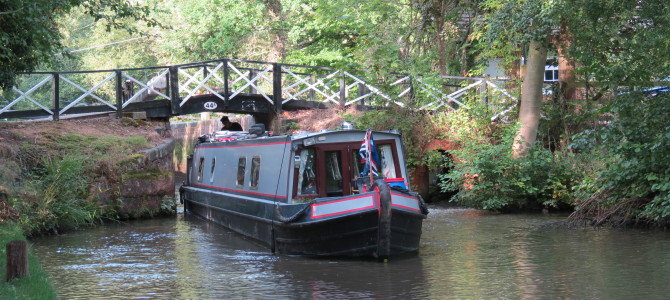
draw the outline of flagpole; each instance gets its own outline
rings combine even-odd
[[[373,172],[372,170],[373,168],[372,164],[374,163],[372,155],[372,151],[370,139],[371,132],[370,128],[366,133],[367,146],[368,156],[369,173],[370,181],[370,186],[372,186],[374,181]]]

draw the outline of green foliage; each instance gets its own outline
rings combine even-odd
[[[129,2],[117,0],[19,0],[6,0],[0,6],[0,19],[3,25],[0,29],[0,63],[3,67],[0,71],[0,88],[5,89],[14,84],[16,73],[33,71],[39,64],[52,61],[52,56],[63,49],[61,41],[62,36],[58,26],[55,21],[57,17],[68,12],[74,7],[81,5],[88,15],[92,16],[94,21],[103,23],[108,30],[113,28],[133,31],[135,27],[126,22],[120,21],[130,19],[144,22],[151,26],[157,25],[156,20],[148,16],[151,7],[131,4]]]
[[[452,170],[447,174],[442,174],[440,184],[443,192],[457,192],[451,200],[467,206],[485,209],[502,210],[525,208],[530,209],[545,207],[567,207],[573,202],[572,188],[583,175],[578,167],[581,157],[566,153],[550,151],[537,146],[527,157],[519,159],[512,158],[512,142],[517,130],[517,123],[491,123],[485,107],[472,101],[467,103],[472,109],[434,115],[439,128],[443,128],[444,138],[457,145],[457,149],[448,151],[453,157],[453,161],[432,160],[432,164],[448,163],[446,167]]]
[[[482,5],[484,9],[491,13],[487,15],[485,29],[489,43],[495,43],[505,41],[515,44],[526,44],[533,40],[538,41],[546,41],[548,36],[553,28],[557,28],[557,21],[561,19],[557,14],[560,1],[546,1],[524,0],[515,1],[485,0]]]
[[[670,219],[670,146],[670,108],[667,104],[670,100],[670,96],[663,93],[656,97],[638,93],[619,96],[612,103],[607,110],[616,116],[610,123],[598,130],[586,132],[578,136],[573,146],[586,151],[597,151],[606,163],[596,177],[582,183],[580,191],[584,196],[578,211],[583,217],[591,218],[598,222],[605,222],[612,216],[622,217],[625,221],[633,219],[643,219],[658,222],[664,222]]]
[[[437,130],[432,130],[434,125],[429,116],[421,112],[394,107],[384,109],[364,112],[355,120],[353,120],[358,128],[370,128],[374,130],[385,130],[396,129],[402,134],[403,144],[406,145],[405,152],[407,164],[408,168],[413,169],[422,163],[425,146],[436,137]]]
[[[663,0],[600,0],[596,1],[566,0],[563,4],[563,19],[571,33],[573,40],[568,55],[574,58],[577,63],[578,68],[577,72],[588,74],[605,84],[632,83],[664,78],[670,73],[670,45],[668,41],[670,34],[670,2]]]
[[[13,205],[20,213],[27,233],[33,233],[39,231],[55,231],[61,228],[75,228],[98,221],[100,217],[97,205],[85,199],[88,193],[88,179],[84,176],[85,170],[83,163],[79,158],[70,156],[59,159],[45,157],[42,163],[42,167],[37,167],[31,171],[32,179],[26,184],[36,190],[34,197],[19,199],[13,199]]]
[[[112,183],[121,179],[119,163],[138,151],[150,147],[146,138],[141,136],[133,136],[125,138],[113,137],[96,137],[68,133],[61,134],[44,135],[45,145],[24,144],[20,156],[21,167],[27,175],[23,182],[21,195],[10,199],[13,207],[18,210],[21,217],[20,222],[28,234],[43,231],[55,231],[63,229],[76,228],[101,221],[116,214],[114,205],[101,206],[89,197],[90,187],[101,178],[105,178]]]
[[[36,255],[29,249],[29,275],[21,278],[16,278],[10,282],[6,282],[6,258],[6,249],[5,245],[10,241],[15,240],[24,240],[26,239],[22,232],[21,228],[18,224],[6,222],[0,224],[0,245],[4,245],[0,249],[0,264],[0,292],[0,299],[57,299],[56,291],[42,267]]]
[[[516,159],[512,158],[511,151],[511,143],[504,143],[464,144],[463,148],[452,152],[457,160],[451,173],[442,175],[445,183],[442,191],[459,191],[452,200],[468,206],[486,209],[500,210],[522,208],[555,207],[564,207],[572,204],[573,199],[571,190],[581,176],[574,164],[574,157],[561,153],[555,153],[535,147],[527,157]]]

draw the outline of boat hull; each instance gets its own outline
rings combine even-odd
[[[182,192],[186,212],[197,215],[257,241],[277,253],[289,255],[366,257],[384,258],[418,251],[422,224],[425,214],[404,208],[392,206],[390,196],[385,196],[378,191],[353,196],[328,199],[320,199],[312,203],[300,205],[240,198],[223,193],[196,188],[183,187]],[[329,212],[320,216],[319,211]],[[338,212],[334,207],[338,207],[342,212]],[[293,216],[289,221],[286,216]],[[385,206],[387,211],[383,213]]]
[[[379,215],[378,210],[317,222],[284,224],[278,224],[275,229],[276,241],[276,249],[278,253],[313,256],[343,256],[384,258],[379,249]],[[394,211],[391,216],[390,245],[390,256],[394,256],[418,251],[423,217]]]

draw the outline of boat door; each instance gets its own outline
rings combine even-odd
[[[354,154],[357,155],[359,146],[358,143],[340,143],[336,144],[320,145],[300,150],[297,154],[298,159],[297,170],[294,183],[294,198],[332,197],[343,196],[352,194],[352,186],[351,182],[354,177],[354,171],[358,169],[351,165],[351,162],[355,161]]]
[[[321,169],[317,169],[319,174],[323,174],[324,179],[320,188],[321,191],[325,191],[325,195],[320,193],[321,197],[325,196],[329,197],[340,196],[344,196],[358,193],[353,182],[360,174],[364,166],[359,155],[360,143],[354,142],[352,143],[345,143],[325,145],[320,146],[317,151],[317,157],[321,157],[319,160]],[[397,150],[394,148],[391,140],[377,142],[377,150],[380,156],[381,164],[379,172],[382,177],[389,178],[396,178],[400,173],[399,164],[397,158]]]
[[[352,170],[349,163],[352,159],[350,154],[351,145],[347,144],[333,144],[320,146],[317,150],[317,157],[321,157],[318,173],[323,175],[321,182],[320,190],[323,191],[319,196],[326,197],[332,197],[350,195],[351,191]]]

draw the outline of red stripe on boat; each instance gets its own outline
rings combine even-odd
[[[253,192],[241,190],[226,188],[225,188],[214,186],[205,185],[197,183],[193,185],[204,187],[216,189],[224,191],[241,193],[254,195],[259,196],[264,196],[274,198],[286,199],[287,197],[285,196],[268,194]]]
[[[252,144],[232,145],[217,146],[203,147],[195,147],[197,148],[204,149],[223,148],[232,148],[243,147],[260,146],[279,145],[292,143],[289,141],[283,141],[282,142],[266,143],[256,144]]]

